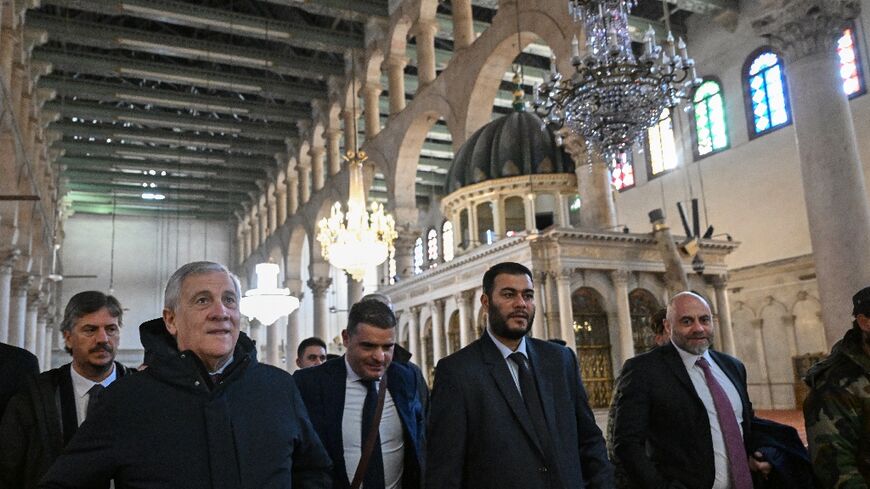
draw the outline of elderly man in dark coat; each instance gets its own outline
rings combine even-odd
[[[239,282],[224,266],[209,262],[195,262],[181,267],[170,279],[165,292],[164,319],[169,335],[142,329],[142,344],[151,354],[147,369],[108,388],[97,411],[101,423],[86,422],[41,483],[42,488],[88,488],[113,478],[116,488],[183,488],[187,489],[244,488],[325,489],[331,487],[330,460],[313,429],[293,378],[283,370],[258,363],[253,342],[239,331]]]

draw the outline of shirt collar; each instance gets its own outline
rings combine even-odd
[[[491,331],[491,327],[487,325],[486,331],[501,354],[502,354],[503,358],[507,360],[510,354],[515,353],[511,349],[506,346],[499,340],[495,336]],[[521,340],[515,352],[521,352],[527,359],[528,357],[526,346],[525,336]]]
[[[104,388],[108,386],[117,378],[117,370],[113,361],[112,366],[112,371],[107,377],[100,382],[95,382],[83,376],[77,372],[72,364],[70,366],[71,377],[76,397],[84,397],[93,386],[100,383]]]
[[[694,367],[699,358],[703,357],[712,365],[713,361],[711,357],[709,352],[709,348],[701,355],[696,355],[686,351],[682,349],[678,346],[671,339],[671,342],[677,351],[680,356],[683,363],[687,371]]]
[[[231,354],[229,358],[227,360],[221,367],[216,370],[212,372],[209,372],[209,375],[222,374],[227,367],[233,362],[233,355]]]
[[[348,361],[346,355],[343,355],[343,359],[346,367],[347,381],[348,383],[355,382],[362,378],[353,370]]]

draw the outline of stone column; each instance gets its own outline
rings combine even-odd
[[[323,188],[325,180],[324,167],[324,160],[325,148],[321,147],[313,147],[309,150],[309,154],[311,157],[312,179],[314,191],[319,190]]]
[[[347,283],[348,303],[348,309],[354,304],[360,301],[363,295],[363,291],[364,285],[362,281],[358,281],[353,279],[350,274],[346,274]]]
[[[380,131],[380,109],[379,98],[383,88],[377,83],[368,82],[365,86],[363,91],[364,103],[366,139],[371,141]]]
[[[288,191],[287,206],[287,213],[288,217],[296,214],[299,204],[299,189],[298,178],[294,169],[292,175],[288,175],[286,182]]]
[[[296,364],[297,352],[297,348],[303,339],[300,331],[299,320],[299,309],[297,308],[287,317],[286,328],[285,357],[287,371],[293,372],[298,368]],[[300,279],[285,279],[284,286],[290,290],[291,295],[298,298],[301,302],[303,297],[302,290],[302,285]]]
[[[341,131],[335,128],[331,128],[325,131],[326,145],[326,156],[329,175],[334,175],[341,171],[341,152],[340,147]]]
[[[432,317],[432,337],[431,337],[433,344],[433,362],[436,364],[445,355],[444,344],[444,332],[443,309],[444,301],[440,299],[429,302],[429,305]]]
[[[560,192],[555,195],[556,207],[556,213],[555,218],[556,224],[560,227],[566,228],[571,227],[568,203],[568,197]]]
[[[251,218],[250,222],[251,230],[251,253],[253,254],[258,248],[260,244],[260,221],[257,208],[256,206],[251,209]]]
[[[610,273],[614,289],[614,296],[616,299],[616,307],[618,326],[617,335],[619,343],[620,361],[619,368],[621,368],[625,361],[634,356],[634,347],[631,320],[630,307],[628,295],[628,281],[629,273],[625,270],[615,270]]]
[[[24,348],[37,356],[39,354],[38,345],[38,314],[40,303],[43,297],[41,293],[37,290],[28,291],[26,311],[25,328],[25,343]]]
[[[10,326],[11,324],[10,315],[11,293],[12,273],[14,265],[20,253],[17,249],[9,253],[0,262],[0,343],[8,343]]]
[[[418,80],[419,78],[418,93],[426,85],[430,84],[436,77],[436,59],[434,42],[435,36],[438,30],[438,24],[433,20],[421,20],[415,25],[415,37],[417,58]]]
[[[45,329],[45,336],[44,351],[42,369],[47,370],[52,368],[52,359],[53,343],[55,335],[54,334],[55,328],[50,324],[46,324]]]
[[[573,326],[573,314],[571,300],[570,280],[572,271],[569,269],[562,269],[555,278],[558,296],[560,323],[560,335],[563,340],[566,341],[567,347],[576,352],[576,341]]]
[[[260,202],[259,214],[260,220],[260,244],[264,244],[267,240],[271,233],[270,225],[269,206],[268,207],[265,197]]]
[[[580,214],[580,228],[592,230],[612,228],[617,225],[615,204],[613,198],[610,171],[605,163],[598,161],[589,164],[575,163],[578,186],[578,192],[581,201]]]
[[[548,333],[547,304],[545,288],[546,280],[546,272],[542,273],[534,273],[534,285],[536,309],[536,319],[532,326],[532,336],[539,339],[546,340],[550,337]]]
[[[839,73],[839,60],[834,46],[847,19],[855,18],[859,12],[859,3],[852,0],[795,0],[788,2],[770,2],[777,6],[752,23],[757,33],[767,38],[783,53],[788,71],[788,86],[800,162],[809,227],[826,337],[829,346],[838,341],[851,326],[851,296],[870,282],[870,261],[862,258],[870,256],[870,211],[862,164],[858,151],[852,116]]]
[[[470,202],[468,210],[469,218],[470,236],[470,242],[472,247],[476,247],[481,244],[478,225],[477,205]]]
[[[8,344],[24,348],[25,344],[28,290],[33,280],[32,276],[28,274],[14,274],[12,281],[12,290],[10,310]]]
[[[277,205],[274,191],[270,193],[268,187],[266,190],[265,207],[267,218],[267,237],[273,233],[274,233],[277,228],[278,221],[277,216]]]
[[[421,353],[420,342],[420,338],[419,317],[420,309],[417,305],[413,307],[409,308],[408,335],[409,340],[408,349],[412,356],[412,359],[417,365],[422,367],[425,354]]]
[[[357,116],[353,111],[353,107],[350,107],[340,113],[343,120],[344,137],[345,145],[345,152],[358,149],[357,142],[357,128],[355,122]],[[356,94],[352,95],[356,97]]]
[[[276,215],[277,219],[276,228],[281,225],[283,225],[287,217],[287,189],[284,181],[279,181],[276,187],[275,197],[276,207]]]
[[[452,13],[454,46],[454,50],[459,51],[466,48],[472,44],[475,38],[473,22],[472,8],[472,4],[471,0],[452,0]]]
[[[494,238],[494,242],[505,237],[504,207],[504,200],[501,198],[496,198],[492,203],[493,226]]]
[[[545,291],[545,301],[546,299],[545,315],[548,329],[547,334],[547,338],[557,338],[562,337],[563,333],[560,321],[560,312],[558,306],[558,293],[556,281],[556,272],[545,272],[543,275],[543,283]],[[574,338],[572,333],[571,338]]]
[[[45,370],[49,368],[46,362],[47,355],[46,352],[46,342],[51,339],[47,331],[46,322],[47,324],[47,310],[45,304],[40,304],[36,324],[37,335],[36,344],[36,354],[39,360],[40,366],[40,370]]]
[[[404,69],[407,63],[407,59],[403,56],[394,55],[385,62],[388,74],[389,92],[389,101],[390,115],[396,114],[405,108],[405,94]]]
[[[718,311],[719,327],[722,340],[722,351],[736,357],[736,349],[727,290],[727,275],[720,275],[713,278],[713,284],[715,291],[716,303]]]
[[[328,325],[328,307],[326,297],[326,293],[331,284],[332,279],[328,277],[315,277],[308,280],[307,284],[312,292],[314,307],[314,336],[323,339],[327,344],[333,339],[329,336]]]
[[[281,368],[281,354],[280,333],[282,329],[286,329],[287,316],[282,316],[273,324],[266,326],[267,332],[267,363],[274,366]]]
[[[533,231],[537,229],[535,215],[536,211],[535,204],[535,196],[532,194],[528,194],[524,199],[525,207],[524,205],[525,215],[525,228],[529,231]]]
[[[398,236],[394,243],[397,272],[398,277],[405,278],[413,276],[414,267],[413,262],[413,249],[415,241],[419,235],[415,230],[407,227],[401,228],[397,227],[397,232]]]
[[[460,347],[464,347],[471,343],[475,339],[472,329],[472,320],[471,316],[472,312],[471,302],[474,296],[474,290],[466,290],[458,293],[453,296],[458,305],[459,317],[460,339]]]
[[[301,164],[297,166],[298,178],[299,195],[302,203],[306,203],[309,201],[311,192],[310,169],[306,164]]]

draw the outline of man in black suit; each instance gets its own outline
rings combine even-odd
[[[438,362],[430,408],[430,422],[428,432],[426,489],[581,489],[609,489],[613,487],[613,475],[600,429],[596,426],[580,376],[576,355],[567,348],[550,342],[526,337],[535,316],[534,290],[531,272],[523,265],[507,262],[491,267],[483,277],[482,305],[488,311],[489,325],[480,339]]]
[[[127,373],[127,368],[114,360],[119,345],[122,310],[120,303],[114,297],[98,291],[88,291],[75,294],[66,306],[60,329],[64,337],[66,350],[72,355],[72,362],[29,379],[19,393],[12,398],[0,424],[0,488],[32,489],[58,456],[96,405],[104,388]]]
[[[9,401],[12,397],[25,382],[28,377],[37,375],[39,372],[38,358],[28,351],[21,348],[3,343],[0,343],[0,418],[1,418]]]
[[[750,424],[754,416],[746,388],[746,372],[742,363],[731,356],[712,350],[713,326],[711,310],[705,299],[693,292],[683,292],[674,296],[669,303],[666,318],[666,328],[670,333],[670,342],[627,361],[619,378],[614,401],[615,405],[614,450],[629,478],[638,487],[653,489],[752,489],[752,472],[769,473],[770,463],[755,459],[761,456],[757,451],[750,457],[745,440],[749,439]]]
[[[333,489],[345,489],[350,487],[361,458],[363,443],[373,425],[372,419],[382,380],[385,375],[387,388],[376,441],[363,481],[363,489],[419,489],[422,483],[425,419],[417,377],[408,363],[392,361],[396,337],[396,318],[388,306],[379,300],[364,300],[353,305],[349,311],[348,326],[341,334],[347,354],[319,366],[296,371],[294,377],[315,428],[333,462]]]

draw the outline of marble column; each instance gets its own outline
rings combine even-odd
[[[577,164],[575,172],[578,183],[578,192],[581,201],[580,214],[580,227],[584,229],[595,230],[612,228],[617,225],[615,204],[613,198],[610,171],[605,163],[598,161],[589,164]]]
[[[851,0],[795,0],[787,2],[770,2],[775,6],[751,23],[755,30],[783,53],[788,71],[789,98],[791,103],[812,247],[826,337],[829,347],[838,341],[851,326],[851,296],[870,282],[870,239],[870,211],[862,163],[859,155],[852,115],[847,98],[843,92],[835,43],[847,19],[855,18],[859,12],[859,2]]]
[[[267,330],[267,363],[282,369],[281,360],[281,346],[280,341],[281,331],[286,329],[286,316],[282,316],[273,324],[266,326]]]
[[[326,293],[332,283],[332,279],[328,277],[313,277],[306,282],[312,293],[314,308],[313,314],[314,324],[314,335],[329,344],[332,339],[329,335],[328,326],[328,307]]]
[[[524,207],[525,213],[525,229],[529,231],[533,231],[537,229],[535,213],[536,213],[535,200],[535,196],[532,194],[530,194],[525,197],[524,201],[525,205]]]
[[[727,275],[720,275],[713,278],[713,284],[715,292],[716,304],[718,310],[719,328],[722,341],[722,351],[736,357],[736,346],[734,336],[727,290]]]
[[[9,329],[11,324],[10,315],[10,310],[12,285],[12,274],[14,265],[18,258],[20,251],[14,250],[0,261],[0,343],[8,343],[9,335]]]
[[[251,209],[250,219],[251,239],[251,253],[253,253],[259,248],[260,242],[260,220],[258,214],[258,209],[255,207]]]
[[[36,324],[37,335],[36,342],[36,354],[39,360],[40,370],[47,370],[46,357],[46,341],[50,340],[50,336],[47,334],[46,319],[47,312],[44,305],[40,303]]]
[[[9,326],[8,344],[24,348],[26,337],[27,302],[28,296],[28,290],[31,284],[33,277],[28,274],[13,274]]]
[[[26,308],[25,331],[25,341],[24,348],[38,356],[39,349],[37,349],[38,343],[38,314],[40,303],[42,299],[42,294],[37,290],[29,290],[27,298],[28,300]]]
[[[259,212],[258,213],[260,220],[260,228],[259,226],[260,234],[260,244],[264,244],[267,240],[271,233],[271,230],[269,226],[269,207],[266,202],[264,197],[260,202]]]
[[[397,274],[399,278],[405,278],[413,276],[414,272],[413,261],[413,250],[415,241],[419,235],[415,230],[408,228],[402,229],[397,226],[397,232],[398,236],[394,243],[396,264],[397,268]]]
[[[325,148],[321,147],[312,147],[309,151],[309,156],[311,157],[312,179],[313,187],[315,191],[323,188],[325,181],[324,162]]]
[[[364,285],[362,281],[358,281],[353,279],[350,274],[345,274],[347,281],[348,304],[348,308],[360,301],[363,295],[363,291]]]
[[[613,270],[610,274],[614,289],[614,296],[616,300],[617,326],[617,335],[619,343],[620,362],[618,366],[620,370],[625,361],[634,356],[634,348],[628,292],[628,283],[629,273],[625,270]]]
[[[389,101],[390,115],[396,114],[405,108],[405,93],[404,70],[408,60],[403,56],[394,56],[385,61],[385,65],[388,73],[389,93]]]
[[[472,4],[471,0],[452,0],[452,13],[454,46],[454,50],[459,51],[466,48],[472,44],[475,38],[473,22],[472,8]]]
[[[295,170],[292,171],[292,176],[288,176],[286,183],[288,191],[287,206],[287,213],[288,217],[296,214],[299,204],[299,185]]]
[[[277,220],[276,227],[283,225],[287,217],[287,188],[283,180],[277,183],[275,195],[276,209],[276,216]]]
[[[340,129],[334,128],[326,129],[325,135],[326,143],[326,156],[329,175],[334,175],[340,172],[342,157],[340,147],[341,133]]]
[[[285,355],[287,371],[294,372],[298,368],[296,364],[297,352],[297,348],[303,339],[300,331],[299,320],[299,309],[297,308],[287,317],[286,328]],[[286,279],[284,285],[289,290],[292,295],[302,301],[302,285],[300,280],[296,279]]]
[[[408,349],[412,356],[412,361],[422,368],[423,356],[426,356],[421,352],[420,343],[420,337],[419,318],[420,308],[416,306],[409,308],[408,333],[409,342]]]
[[[310,169],[306,164],[301,164],[297,166],[298,176],[298,184],[301,203],[306,203],[309,201],[311,193]]]
[[[460,347],[464,347],[471,343],[475,339],[472,329],[472,320],[471,316],[472,312],[471,302],[474,296],[474,290],[466,290],[458,293],[453,296],[458,305],[459,317],[460,339]]]
[[[417,59],[418,81],[418,93],[426,85],[430,84],[436,77],[436,59],[434,42],[435,36],[438,30],[438,24],[433,20],[419,20],[415,27],[415,36]]]
[[[564,194],[558,192],[555,196],[555,202],[556,206],[555,219],[557,226],[565,228],[571,227],[570,222],[570,217],[568,203],[569,198]]]
[[[429,303],[432,319],[432,337],[431,337],[433,344],[433,360],[435,364],[445,355],[444,342],[445,337],[444,332],[443,307],[444,303],[442,299],[438,299]]]
[[[369,140],[374,138],[381,130],[380,123],[380,103],[379,98],[383,88],[377,83],[366,83],[363,91],[364,103],[366,139]]]
[[[547,325],[547,338],[559,338],[563,336],[563,331],[561,326],[557,284],[555,272],[547,272],[543,274],[543,283],[545,291],[545,314]],[[573,333],[571,337],[573,340]]]
[[[543,274],[535,273],[534,286],[536,309],[536,317],[532,327],[532,336],[539,339],[546,340],[550,338],[548,331],[548,326],[546,314],[546,295],[545,291],[546,273]]]
[[[352,107],[350,107],[340,113],[343,121],[345,148],[345,152],[358,149],[357,142],[357,128],[355,123],[357,115],[353,112]]]
[[[497,198],[491,203],[492,207],[493,224],[494,242],[505,237],[504,207],[504,200],[500,198]]]
[[[576,341],[573,326],[573,313],[572,309],[570,284],[572,271],[568,268],[560,271],[555,278],[558,297],[559,321],[561,338],[566,342],[566,346],[576,352]]]
[[[54,327],[50,324],[46,324],[44,331],[45,337],[42,370],[47,370],[52,368],[52,359],[53,343],[55,335],[54,334]]]

